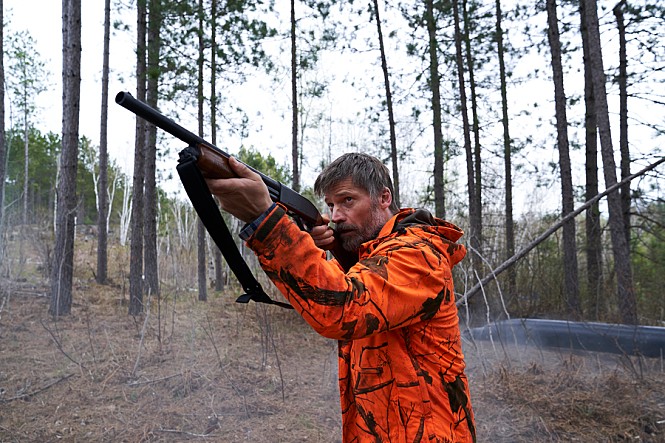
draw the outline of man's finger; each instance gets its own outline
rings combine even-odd
[[[260,179],[260,177],[245,164],[241,162],[231,155],[229,158],[229,164],[234,173],[239,177],[242,178]]]

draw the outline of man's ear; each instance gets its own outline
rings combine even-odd
[[[381,209],[384,209],[389,208],[392,203],[393,199],[392,195],[389,189],[390,188],[384,187],[379,200]]]

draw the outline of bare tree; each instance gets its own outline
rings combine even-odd
[[[156,176],[156,160],[157,152],[156,148],[157,128],[153,125],[146,125],[145,167],[144,200],[144,267],[146,290],[157,297],[160,293],[158,271],[157,236],[157,199]],[[160,32],[162,25],[162,0],[150,0],[148,12],[147,54],[147,72],[146,101],[152,108],[157,108],[160,71],[160,66],[159,62],[161,46]]]
[[[617,79],[619,87],[619,96],[620,100],[619,115],[620,140],[619,141],[621,179],[630,175],[630,162],[631,164],[628,136],[628,86],[627,81],[628,77],[627,70],[626,25],[625,27],[623,11],[626,5],[626,0],[620,0],[612,10],[616,18],[619,35],[619,71]],[[630,246],[631,222],[630,214],[631,208],[631,196],[630,183],[627,183],[620,192],[622,210],[626,240]]]
[[[104,13],[105,18],[104,23],[104,42],[102,72],[102,96],[100,130],[99,171],[98,193],[99,197],[98,206],[98,236],[97,259],[97,270],[96,279],[98,283],[102,284],[106,283],[107,279],[108,262],[107,257],[108,229],[107,215],[109,211],[108,204],[108,161],[107,138],[108,108],[110,29],[110,0],[105,0]]]
[[[60,160],[60,173],[56,190],[58,197],[56,212],[56,237],[52,270],[50,278],[50,299],[49,314],[56,317],[71,313],[72,298],[73,260],[76,202],[76,187],[80,98],[81,64],[81,0],[62,0],[62,23],[63,55],[62,74],[63,84],[62,149]]]
[[[391,152],[394,195],[393,197],[398,207],[400,206],[399,175],[397,145],[396,138],[395,121],[393,107],[393,102],[386,54],[383,36],[378,0],[373,0],[373,10],[377,28],[377,34],[379,43],[382,71],[384,79],[384,83],[386,98],[386,105],[388,114]]]
[[[198,57],[197,61],[198,69],[197,96],[198,122],[198,131],[200,137],[204,137],[204,53],[205,49],[204,40],[204,11],[203,0],[198,0],[198,27],[197,31],[198,41]],[[206,231],[202,221],[199,217],[197,224],[197,260],[198,290],[198,299],[201,301],[207,301],[206,250]]]
[[[572,179],[572,171],[569,150],[568,125],[566,107],[567,102],[564,87],[563,69],[561,58],[561,45],[558,24],[556,0],[547,0],[546,4],[548,23],[548,37],[551,53],[551,62],[554,85],[556,125],[557,131],[557,144],[559,156],[559,164],[561,183],[562,209],[562,218],[574,210],[574,193]],[[573,219],[563,225],[564,288],[569,312],[576,317],[580,314],[577,261],[575,231],[575,224]]]
[[[463,36],[460,28],[458,0],[452,0],[453,8],[457,72],[460,106],[460,111],[462,115],[464,143],[464,149],[466,154],[467,176],[467,187],[469,206],[469,244],[473,250],[471,256],[472,267],[477,274],[481,276],[481,261],[478,253],[480,250],[480,212],[478,206],[477,188],[475,184],[475,176],[474,153],[472,148],[471,135],[471,130],[468,115],[467,96],[466,96],[464,72],[464,59],[462,47]]]
[[[446,212],[444,188],[444,155],[442,129],[442,119],[440,86],[438,52],[438,44],[436,36],[437,30],[437,22],[434,13],[434,4],[433,0],[427,0],[425,18],[429,40],[429,55],[430,87],[432,94],[431,104],[432,108],[434,152],[434,165],[433,169],[434,181],[434,191],[435,213],[437,217],[444,218]]]
[[[584,68],[585,124],[585,197],[587,201],[599,193],[598,174],[598,167],[597,124],[593,84],[588,41],[588,35],[586,21],[586,15],[584,10],[585,2],[581,1],[579,6],[580,10],[580,23],[582,40]],[[587,290],[593,302],[592,310],[595,306],[595,319],[601,319],[598,310],[600,305],[601,289],[602,255],[601,232],[601,221],[599,203],[595,202],[585,212],[585,226],[586,240],[585,247],[587,267]]]
[[[515,252],[515,244],[512,191],[513,191],[512,180],[512,146],[509,127],[507,87],[505,61],[504,59],[505,53],[503,38],[502,17],[501,0],[496,0],[496,36],[501,96],[503,139],[505,188],[505,226],[506,258],[512,257]],[[508,294],[514,294],[516,290],[516,273],[513,266],[508,271]]]
[[[462,0],[462,13],[464,25],[462,36],[464,40],[466,65],[469,81],[469,88],[471,103],[471,113],[472,117],[471,128],[474,137],[473,150],[475,197],[475,212],[477,235],[477,245],[475,246],[477,254],[482,254],[482,180],[482,168],[481,153],[480,134],[475,74],[475,65],[471,45],[470,31],[472,24],[469,14],[467,0]]]
[[[5,214],[4,209],[6,168],[7,148],[5,137],[5,82],[4,59],[4,51],[0,51],[0,260],[3,260],[5,247],[4,240],[4,232]],[[0,0],[0,23],[4,23],[4,1]],[[4,25],[0,29],[0,48],[4,48]]]
[[[130,266],[130,279],[129,284],[130,292],[129,315],[139,315],[143,309],[143,251],[144,215],[143,208],[144,204],[145,148],[146,143],[145,130],[146,125],[143,119],[136,118],[135,148],[134,161],[134,170],[132,190],[131,215]],[[146,93],[146,51],[147,15],[146,0],[137,0],[137,64],[136,68],[137,88],[137,99],[145,101]]]
[[[617,183],[616,166],[612,141],[606,89],[605,84],[606,78],[603,65],[601,42],[597,11],[597,4],[595,0],[583,0],[585,4],[585,14],[588,33],[589,53],[597,115],[597,122],[600,139],[603,170],[606,187],[610,187]],[[613,193],[608,196],[609,224],[614,261],[614,269],[617,280],[617,293],[619,309],[622,321],[628,324],[637,324],[636,294],[633,284],[632,268],[630,258],[629,244],[626,240],[620,194]]]
[[[296,27],[296,23],[295,0],[291,0],[290,18],[291,46],[291,81],[292,103],[292,184],[293,189],[298,193],[300,189],[300,175],[299,160],[298,137],[298,112],[297,79],[297,72],[298,62],[297,58]]]

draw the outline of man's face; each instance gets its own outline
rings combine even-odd
[[[367,191],[353,185],[352,180],[348,178],[333,186],[325,195],[325,202],[330,210],[331,220],[336,226],[337,237],[344,250],[353,252],[358,250],[361,244],[376,237],[381,229],[388,219],[385,209],[381,207],[380,201],[372,199]]]

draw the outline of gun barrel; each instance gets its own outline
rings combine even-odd
[[[147,104],[133,97],[129,92],[121,91],[115,97],[116,103],[140,117],[188,144],[198,146],[203,145],[216,151],[228,160],[229,154],[209,143],[204,139],[189,131]],[[279,201],[285,204],[290,213],[301,218],[310,226],[322,223],[321,215],[314,205],[305,198],[283,184],[247,165],[251,169],[259,175],[268,188],[271,198],[275,201]]]
[[[210,146],[204,139],[189,131],[145,103],[135,98],[128,92],[121,91],[116,95],[115,100],[117,104],[124,107],[138,116],[185,142],[189,144],[204,144]]]

